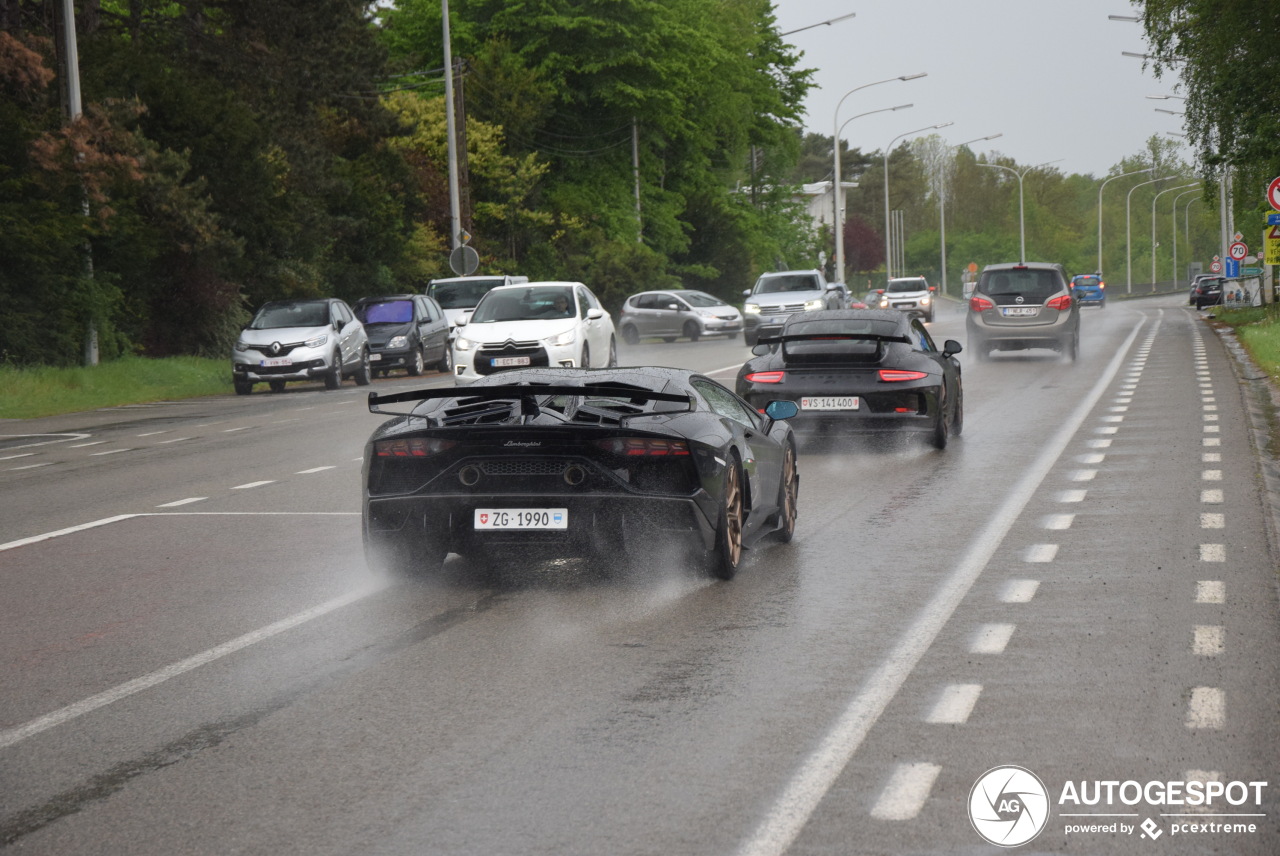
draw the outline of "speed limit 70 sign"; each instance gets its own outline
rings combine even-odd
[[[1237,240],[1229,246],[1229,255],[1233,260],[1240,261],[1244,259],[1248,254],[1248,248],[1246,244]]]

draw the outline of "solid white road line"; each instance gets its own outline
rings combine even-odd
[[[1216,604],[1225,604],[1225,581],[1213,580],[1202,580],[1197,582],[1195,599],[1195,603]]]
[[[954,684],[944,687],[940,696],[926,718],[925,722],[937,724],[962,724],[967,721],[982,691],[982,684]]]
[[[999,598],[1003,603],[1023,603],[1030,602],[1034,597],[1038,589],[1040,582],[1036,580],[1008,580],[1003,588]]]
[[[1043,446],[1039,456],[1022,471],[1022,476],[966,550],[960,561],[883,660],[858,689],[835,724],[801,766],[739,851],[742,856],[779,856],[786,851],[921,658],[925,654],[1001,544],[1008,533],[1116,375],[1145,320],[1139,320],[1089,392]]]
[[[17,727],[0,731],[0,750],[27,738],[195,669],[367,597],[379,589],[373,588],[354,591],[234,639],[181,661],[40,717]]]
[[[1221,729],[1225,723],[1225,694],[1222,689],[1207,687],[1197,687],[1192,689],[1185,721],[1186,727],[1190,729]]]
[[[914,818],[922,808],[941,769],[938,765],[923,763],[910,763],[897,766],[890,780],[871,811],[871,816],[880,820],[908,820]]]

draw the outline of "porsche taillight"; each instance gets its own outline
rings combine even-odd
[[[745,380],[755,383],[774,384],[782,382],[785,378],[785,371],[766,371],[764,372],[756,372],[750,373],[744,376]]]
[[[890,382],[898,382],[920,380],[929,376],[926,372],[901,370],[880,369],[879,376],[881,381]]]
[[[1070,294],[1066,294],[1049,300],[1046,304],[1046,307],[1060,311],[1065,311],[1070,309],[1072,298]]]
[[[436,438],[411,437],[388,440],[374,441],[374,456],[379,457],[406,457],[419,458],[432,456],[455,446],[456,442],[451,440]]]
[[[690,455],[688,444],[684,441],[642,437],[616,437],[596,441],[596,446],[609,453],[626,457],[669,457]]]
[[[969,306],[970,310],[976,312],[981,312],[989,309],[993,309],[995,305],[993,301],[987,299],[982,297],[975,296],[970,299]]]

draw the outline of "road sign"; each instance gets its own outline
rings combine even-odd
[[[450,269],[459,276],[470,276],[478,267],[479,260],[477,251],[466,245],[460,245],[451,252],[449,258]]]
[[[1242,275],[1246,277],[1255,276],[1259,276],[1263,273],[1263,269],[1261,267],[1250,266],[1242,268]]]
[[[1280,211],[1280,176],[1270,182],[1267,191],[1267,201],[1273,209]]]
[[[1222,263],[1215,258],[1215,260],[1211,263],[1210,268],[1211,273],[1220,273],[1222,270]]]
[[[1238,278],[1240,275],[1240,262],[1235,259],[1227,259],[1225,265],[1225,270],[1224,275],[1229,278]]]
[[[1264,264],[1273,265],[1280,265],[1280,224],[1268,226],[1264,231]]]
[[[1267,217],[1266,222],[1268,226],[1280,225],[1280,212],[1268,214]]]
[[[1242,242],[1238,240],[1229,246],[1229,254],[1232,260],[1238,262],[1244,259],[1248,254],[1248,246]]]

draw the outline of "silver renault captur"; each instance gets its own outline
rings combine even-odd
[[[371,383],[371,364],[366,330],[345,302],[335,298],[318,298],[275,301],[264,304],[238,338],[232,354],[234,388],[238,395],[249,395],[255,383],[267,382],[273,392],[281,392],[288,381],[323,379],[327,389],[338,389],[344,377],[353,377],[359,386]]]

